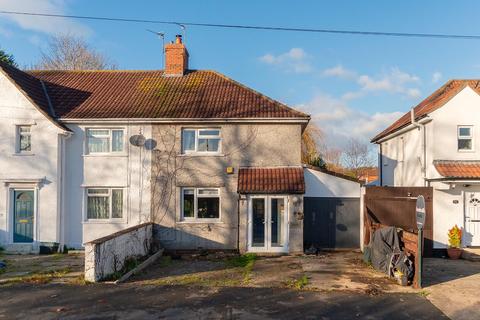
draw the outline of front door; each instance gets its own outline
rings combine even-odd
[[[29,243],[33,242],[33,234],[34,212],[34,190],[14,190],[14,226],[13,241],[16,243]]]
[[[471,246],[480,246],[480,192],[466,192],[465,207],[465,228],[466,233],[464,236],[464,241],[466,245]]]
[[[249,198],[249,212],[248,235],[248,251],[253,252],[288,252],[288,214],[287,197],[277,196],[253,196]]]

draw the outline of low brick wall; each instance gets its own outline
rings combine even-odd
[[[96,282],[102,280],[123,268],[126,260],[133,257],[146,256],[150,251],[152,243],[152,235],[153,223],[145,223],[118,232],[89,242],[85,244],[85,281]]]

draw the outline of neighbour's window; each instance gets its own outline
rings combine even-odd
[[[182,220],[198,220],[219,219],[220,215],[220,197],[218,188],[182,188]]]
[[[221,140],[220,133],[220,129],[182,129],[182,153],[218,153],[220,150],[220,144]]]
[[[87,219],[99,220],[104,219],[121,219],[123,216],[123,189],[103,188],[87,188]]]
[[[458,142],[458,150],[461,151],[472,151],[473,149],[473,126],[460,126],[459,125],[457,134]]]
[[[124,148],[124,129],[87,129],[87,148],[89,154],[96,153],[108,153],[123,152]]]
[[[20,153],[26,153],[31,152],[31,126],[17,126],[17,151]]]

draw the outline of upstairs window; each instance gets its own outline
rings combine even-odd
[[[182,220],[197,220],[202,221],[219,219],[220,215],[220,194],[218,188],[182,188]]]
[[[120,219],[123,217],[123,189],[97,188],[88,188],[87,191],[87,220],[97,220]]]
[[[20,153],[28,153],[32,151],[31,148],[31,126],[17,126],[17,152]]]
[[[182,129],[182,153],[216,153],[220,152],[221,145],[220,129]]]
[[[458,151],[473,151],[473,126],[458,126],[457,138],[458,142]]]
[[[102,153],[119,153],[124,151],[124,129],[87,129],[87,149],[89,154]]]

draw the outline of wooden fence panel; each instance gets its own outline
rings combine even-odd
[[[429,187],[367,187],[364,197],[364,219],[365,223],[364,228],[364,244],[368,244],[370,237],[370,231],[366,221],[370,221],[383,225],[390,226],[394,226],[408,232],[417,234],[416,219],[416,198],[420,195],[424,195],[426,206],[426,220],[424,228],[424,256],[431,256],[433,251],[433,188]]]

